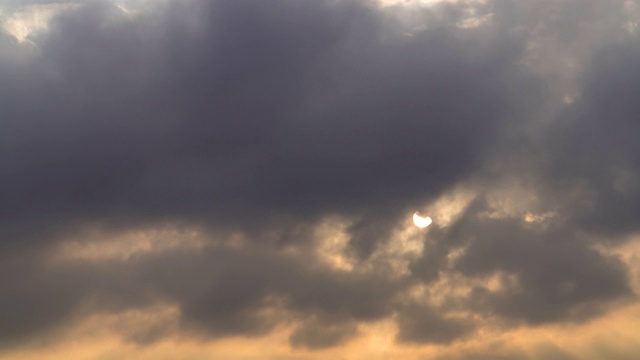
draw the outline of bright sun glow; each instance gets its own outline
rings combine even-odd
[[[432,219],[429,217],[424,217],[420,216],[417,212],[413,214],[413,219],[414,223],[417,227],[424,228],[428,226],[432,223]]]

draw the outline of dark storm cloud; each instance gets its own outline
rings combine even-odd
[[[427,285],[438,279],[447,262],[447,255],[459,247],[465,247],[463,254],[455,262],[451,271],[472,278],[500,274],[512,277],[496,292],[477,286],[463,304],[450,303],[447,307],[470,310],[478,313],[535,325],[553,322],[580,321],[599,315],[618,300],[630,300],[635,297],[629,285],[627,270],[619,258],[598,252],[593,246],[623,241],[623,235],[637,233],[638,200],[640,167],[638,142],[634,140],[639,123],[635,120],[638,106],[634,98],[640,84],[636,72],[639,56],[637,38],[624,33],[619,8],[613,7],[598,21],[610,38],[593,45],[598,36],[581,38],[576,33],[593,31],[585,20],[596,16],[600,3],[587,6],[583,3],[571,16],[560,17],[567,23],[561,26],[553,20],[560,14],[569,14],[576,4],[557,7],[541,2],[537,10],[553,14],[552,18],[532,17],[528,19],[546,25],[541,28],[546,37],[575,49],[591,46],[598,50],[587,59],[578,59],[586,64],[581,70],[577,84],[579,95],[575,102],[558,106],[550,124],[536,122],[515,137],[521,136],[521,144],[507,143],[512,151],[525,160],[527,173],[519,174],[521,163],[514,167],[506,166],[509,178],[534,179],[530,190],[536,194],[539,208],[557,210],[556,216],[550,221],[527,223],[517,214],[504,218],[496,217],[490,205],[481,197],[471,204],[459,220],[447,229],[434,228],[431,234],[434,243],[427,246],[421,260],[412,265],[412,272]],[[498,14],[516,14],[525,7],[496,7]],[[563,359],[568,356],[560,351],[555,356]],[[513,358],[528,358],[521,354]],[[541,38],[531,40],[540,43]],[[499,159],[505,156],[493,154]],[[535,358],[546,356],[530,355]]]
[[[446,256],[459,246],[466,246],[464,253],[455,263],[453,270],[471,278],[499,273],[515,276],[516,282],[494,292],[480,287],[475,288],[461,308],[532,324],[566,321],[581,321],[601,314],[612,301],[635,297],[628,283],[627,270],[617,257],[604,255],[593,249],[594,245],[624,240],[623,235],[637,233],[639,159],[640,149],[634,139],[639,123],[635,120],[638,107],[634,97],[640,85],[635,71],[640,59],[637,45],[634,41],[609,44],[596,53],[583,73],[580,98],[576,102],[561,109],[551,125],[544,128],[543,144],[537,143],[529,156],[536,161],[542,160],[543,177],[538,184],[545,188],[541,202],[552,208],[579,188],[579,201],[572,200],[559,207],[561,213],[557,220],[541,225],[525,223],[521,218],[496,219],[490,217],[491,209],[481,198],[472,203],[460,219],[449,229],[434,228],[431,234],[435,242],[426,247],[422,259],[411,266],[414,274],[428,285],[436,280],[446,263]],[[515,354],[506,358],[548,358],[540,354],[525,355]],[[554,357],[572,358],[557,348]],[[482,358],[482,354],[474,353],[467,358]],[[496,355],[491,352],[487,356],[492,358]]]
[[[0,266],[0,282],[2,286],[0,293],[0,346],[18,341],[27,335],[49,330],[67,320],[73,310],[77,306],[82,295],[86,293],[89,284],[84,274],[69,272],[63,270],[51,272],[47,267],[42,265],[42,258],[30,253],[12,254],[15,256],[8,256],[4,252]]]
[[[236,222],[261,214],[290,214],[311,215],[391,207],[398,209],[434,196],[471,171],[517,100],[506,88],[522,92],[531,85],[513,68],[519,45],[504,40],[489,48],[474,45],[475,39],[456,36],[455,31],[435,31],[403,38],[386,30],[379,13],[358,3],[290,2],[257,3],[218,1],[209,4],[189,2],[169,5],[168,9],[134,21],[107,4],[93,4],[57,17],[48,33],[33,41],[39,44],[40,55],[29,63],[31,73],[23,79],[15,110],[8,117],[3,148],[3,219],[7,221],[66,222],[76,219],[103,221],[121,218],[176,219]]]
[[[585,227],[602,233],[616,235],[637,232],[639,228],[638,218],[640,214],[640,146],[635,136],[640,130],[640,123],[637,116],[640,106],[636,100],[636,95],[640,89],[640,78],[635,70],[640,63],[640,49],[636,41],[609,45],[595,55],[583,78],[583,91],[579,100],[565,111],[559,115],[547,138],[547,146],[552,152],[548,153],[547,166],[554,179],[570,186],[581,180],[591,193],[586,207],[575,212],[576,221]]]
[[[385,209],[388,211],[375,213],[371,212],[366,213],[348,228],[348,233],[350,237],[349,246],[357,258],[365,258],[372,254],[375,249],[376,245],[383,243],[390,238],[392,232],[395,228],[399,221],[397,212],[397,209]]]
[[[625,268],[618,258],[601,254],[592,248],[591,240],[577,234],[574,227],[555,223],[543,227],[525,222],[520,218],[502,219],[490,218],[486,201],[479,199],[471,204],[463,216],[447,230],[433,233],[434,244],[426,247],[422,258],[412,266],[413,273],[427,285],[438,279],[439,272],[446,267],[447,255],[457,248],[464,247],[464,252],[456,259],[452,270],[469,278],[479,278],[499,274],[513,277],[514,281],[504,281],[502,288],[493,291],[479,286],[475,286],[465,301],[453,300],[443,310],[459,307],[480,314],[498,316],[511,321],[521,321],[535,325],[552,322],[585,320],[601,314],[607,302],[618,299],[630,299],[632,295]]]
[[[326,320],[320,321],[313,319],[306,322],[292,333],[290,340],[291,345],[295,347],[303,346],[312,349],[325,348],[339,345],[347,340],[357,334],[357,328],[355,323],[342,321],[336,324]]]
[[[498,11],[496,24],[469,30],[454,26],[466,12],[451,3],[422,13],[429,21],[426,30],[401,28],[392,21],[395,9],[382,10],[361,1],[171,1],[133,17],[107,2],[91,2],[55,17],[48,31],[30,36],[36,48],[19,62],[0,56],[0,93],[0,226],[2,285],[0,335],[7,342],[63,324],[86,299],[96,299],[97,310],[113,311],[167,301],[180,307],[180,330],[198,330],[208,336],[261,335],[282,323],[299,324],[289,339],[293,346],[316,349],[341,344],[357,334],[357,324],[397,316],[400,342],[447,344],[472,334],[475,324],[445,315],[447,311],[462,309],[479,315],[496,314],[506,319],[536,324],[593,316],[605,302],[630,295],[625,272],[618,260],[593,251],[581,232],[592,224],[609,231],[620,224],[632,228],[635,211],[633,186],[619,209],[623,216],[606,220],[618,200],[598,170],[609,162],[579,136],[581,129],[614,148],[622,174],[638,174],[633,135],[637,124],[629,117],[637,107],[631,96],[639,83],[615,72],[617,68],[633,70],[637,54],[618,49],[594,62],[585,78],[585,97],[568,112],[574,121],[553,123],[541,143],[518,144],[546,95],[540,80],[521,68],[526,37]],[[570,208],[567,224],[538,231],[515,219],[489,219],[481,216],[487,205],[479,200],[450,228],[433,227],[423,257],[411,265],[412,278],[394,278],[386,267],[354,272],[333,271],[302,255],[283,255],[280,249],[293,245],[310,246],[316,222],[332,214],[351,219],[349,251],[362,261],[388,240],[408,210],[426,203],[512,150],[539,146],[525,157],[544,169],[540,187],[552,195],[563,192],[554,179],[586,180],[602,194],[596,209],[583,219]],[[108,235],[167,223],[202,228],[205,240],[214,240],[218,232],[241,233],[249,242],[241,250],[206,248],[199,252],[175,251],[118,261],[75,263],[56,268],[45,264],[48,245],[89,228],[101,229]],[[476,288],[471,298],[439,308],[400,299],[412,283],[432,284],[443,270],[474,278],[500,272],[517,277],[520,286],[492,293]],[[451,270],[445,258],[454,247],[469,246]],[[499,2],[481,7],[511,13],[518,10]],[[164,333],[131,336],[132,340],[151,341]],[[0,37],[1,48],[14,49],[18,44]]]
[[[473,330],[473,325],[469,320],[451,319],[447,319],[440,315],[436,309],[423,304],[412,303],[403,306],[399,312],[398,323],[399,331],[397,336],[400,341],[410,343],[427,343],[446,344],[459,339],[468,334]]]
[[[254,235],[256,241],[271,240],[264,230],[275,230],[277,244],[306,239],[305,227],[277,216],[371,212],[351,229],[356,252],[366,257],[394,226],[392,218],[409,203],[433,196],[470,172],[513,100],[503,91],[487,91],[513,84],[508,77],[519,47],[508,42],[488,51],[443,30],[403,39],[386,32],[376,10],[357,3],[292,2],[253,3],[238,1],[219,1],[212,3],[177,3],[132,20],[107,3],[93,3],[55,18],[48,33],[33,37],[39,54],[15,69],[23,72],[19,82],[9,81],[12,72],[3,73],[4,80],[17,85],[10,98],[2,146],[2,240],[20,247],[61,237],[90,222],[125,227],[167,220],[228,224]],[[201,284],[204,294],[175,294],[171,284],[159,291],[182,304],[184,316],[215,334],[257,334],[269,330],[275,322],[258,314],[264,297],[275,290],[267,279],[282,277],[279,292],[294,291],[288,307],[319,311],[320,320],[307,319],[291,339],[294,345],[316,347],[335,344],[354,332],[349,322],[389,316],[391,294],[378,294],[338,279],[292,280],[286,269],[257,262],[257,268],[188,266],[192,258],[168,267],[172,269],[196,269],[183,278],[194,278],[199,273],[222,277],[218,282]],[[141,295],[131,274],[120,274],[128,281],[110,289],[114,280],[97,275],[95,281],[66,283],[64,276],[49,281],[60,289],[54,293],[26,278],[18,281],[38,294],[14,289],[5,307],[15,313],[4,327],[17,337],[58,322],[84,297],[96,290],[107,304],[111,293],[133,294],[120,300],[132,306]],[[59,299],[57,307],[19,301],[19,297],[47,297]],[[326,324],[325,314],[341,319],[322,332],[317,324]],[[26,273],[24,268],[10,268],[7,273]],[[11,331],[18,323],[25,324],[25,331]],[[528,87],[523,76],[513,83]],[[153,268],[152,275],[162,277],[160,269]]]
[[[316,348],[336,345],[355,335],[357,322],[378,320],[392,314],[398,292],[407,285],[407,281],[398,281],[382,273],[350,274],[310,265],[306,260],[263,249],[227,250],[213,249],[196,252],[190,251],[138,257],[126,261],[72,262],[61,266],[43,265],[40,259],[19,254],[4,261],[2,265],[3,283],[16,285],[3,287],[0,303],[2,307],[2,343],[19,340],[26,335],[40,334],[62,324],[78,306],[98,312],[111,312],[151,305],[158,301],[178,305],[181,316],[179,328],[191,334],[195,332],[206,337],[221,337],[233,335],[254,336],[266,333],[281,323],[299,324],[291,338],[292,345]],[[132,341],[145,343],[163,335],[176,335],[175,330],[170,328],[159,335],[132,332],[127,338]]]

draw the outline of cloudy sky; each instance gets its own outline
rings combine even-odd
[[[1,0],[0,9],[0,359],[235,359],[632,360],[640,355],[640,124],[640,1],[565,0],[561,1],[185,0],[113,0],[59,1]],[[415,211],[434,219],[428,228],[415,227],[411,218]]]

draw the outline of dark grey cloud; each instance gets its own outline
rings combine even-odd
[[[227,223],[262,214],[316,215],[331,212],[358,212],[365,209],[402,208],[434,196],[474,169],[501,122],[510,115],[515,100],[506,87],[529,91],[529,81],[514,68],[520,45],[505,40],[490,49],[474,45],[474,39],[462,39],[450,31],[432,31],[404,39],[385,30],[379,13],[359,3],[260,4],[218,1],[208,4],[199,3],[171,4],[167,10],[133,21],[106,3],[92,4],[58,17],[49,32],[39,38],[40,55],[29,63],[31,74],[22,81],[23,93],[7,125],[3,156],[3,214],[5,219],[45,219],[58,223],[75,218],[98,221],[136,217],[143,221],[171,218]]]
[[[303,346],[312,349],[325,348],[339,345],[357,334],[357,328],[355,322],[346,322],[342,321],[335,323],[325,320],[320,321],[315,319],[312,319],[305,322],[294,331],[289,339],[292,346],[297,347]]]
[[[595,55],[583,78],[582,94],[579,100],[559,115],[550,132],[547,145],[551,152],[545,162],[555,181],[569,184],[581,181],[587,184],[591,193],[590,206],[577,210],[574,216],[581,226],[606,234],[628,234],[638,231],[639,200],[640,190],[637,184],[640,174],[640,149],[633,136],[640,128],[636,114],[639,108],[634,96],[640,86],[640,80],[633,69],[640,63],[640,51],[634,41],[607,45]]]
[[[466,319],[446,318],[439,314],[436,309],[423,304],[413,303],[404,305],[399,312],[398,321],[399,332],[397,337],[402,342],[423,344],[424,343],[447,344],[460,339],[474,330],[473,323]]]
[[[336,345],[355,335],[357,322],[383,319],[393,313],[398,292],[409,284],[405,281],[398,281],[384,273],[357,274],[338,272],[312,264],[308,261],[265,249],[243,250],[210,249],[198,252],[191,251],[138,257],[127,260],[104,260],[97,263],[72,261],[62,266],[43,265],[41,259],[16,254],[3,262],[3,284],[16,284],[2,289],[2,344],[16,341],[27,335],[40,335],[63,324],[80,305],[95,312],[113,312],[152,305],[159,301],[177,305],[180,311],[180,324],[157,334],[124,333],[132,342],[145,343],[162,336],[179,335],[179,331],[200,334],[205,337],[222,337],[234,335],[251,336],[263,335],[281,323],[299,323],[298,329],[291,336],[291,345],[317,348]]]
[[[522,218],[491,218],[491,208],[485,198],[479,198],[472,202],[457,221],[446,229],[435,229],[430,235],[431,242],[425,247],[423,255],[411,267],[412,273],[427,286],[432,286],[446,274],[462,275],[465,280],[478,280],[497,275],[501,284],[499,288],[490,288],[483,285],[473,285],[468,295],[462,297],[446,295],[444,304],[431,310],[434,315],[460,311],[477,316],[493,319],[501,326],[525,325],[536,326],[550,323],[586,321],[602,314],[614,301],[628,301],[634,298],[629,282],[626,268],[618,257],[605,255],[593,249],[593,240],[577,231],[575,225],[562,222],[554,222],[543,225],[527,223]],[[400,319],[400,338],[432,342],[440,336],[442,341],[450,341],[462,338],[471,330],[472,322],[460,322],[435,326],[443,320],[432,320],[418,326],[420,312],[413,309],[404,314],[405,327]],[[454,277],[453,286],[469,286]],[[450,255],[463,249],[451,264]],[[519,353],[515,358],[521,358]]]
[[[30,253],[20,253],[10,257],[4,254],[0,265],[1,275],[0,280],[3,285],[0,291],[0,305],[2,309],[0,316],[0,346],[18,342],[26,336],[44,332],[64,323],[71,314],[89,285],[84,274],[61,270],[52,272],[41,264],[42,259]]]
[[[471,276],[489,275],[498,271],[517,276],[517,283],[493,294],[479,288],[470,295],[473,306],[487,307],[486,311],[513,319],[521,319],[534,324],[575,318],[580,319],[592,316],[600,310],[597,305],[604,301],[631,295],[625,269],[617,258],[604,256],[590,247],[588,241],[573,233],[573,229],[557,228],[553,225],[544,230],[528,228],[523,220],[501,220],[483,219],[479,213],[475,213],[454,226],[452,232],[456,238],[468,245],[465,252],[457,261],[455,268],[463,274]]]
[[[570,3],[559,5],[562,15],[580,9],[568,24],[548,20],[543,34],[522,30],[540,25],[519,20],[530,6],[499,2],[476,5],[477,15],[494,14],[493,23],[470,30],[455,26],[469,14],[469,4],[443,4],[412,19],[423,27],[402,25],[403,10],[357,1],[168,1],[132,17],[107,1],[87,2],[54,18],[47,31],[30,35],[35,47],[27,51],[7,35],[0,38],[0,48],[14,55],[0,58],[0,103],[0,177],[1,307],[0,340],[6,343],[42,333],[69,320],[80,305],[94,298],[94,311],[117,311],[166,301],[180,308],[179,324],[167,330],[129,336],[139,343],[193,331],[210,337],[263,335],[281,324],[298,324],[290,338],[291,346],[314,349],[340,345],[357,335],[358,324],[396,316],[400,342],[448,344],[472,335],[478,325],[450,314],[462,310],[477,316],[497,316],[507,324],[538,324],[586,319],[601,313],[612,301],[631,298],[626,271],[619,260],[593,250],[592,246],[636,230],[638,157],[635,134],[638,47],[625,41],[599,51],[582,74],[581,96],[572,106],[557,107],[555,81],[526,67],[532,41],[555,33],[560,44],[582,35],[579,25],[600,9],[592,4]],[[540,205],[560,211],[557,222],[541,229],[515,218],[487,218],[490,205],[478,199],[451,227],[432,226],[423,255],[410,266],[411,277],[396,277],[389,267],[358,267],[391,239],[409,211],[428,203],[462,182],[490,187],[494,178],[530,176],[535,176]],[[87,229],[99,229],[105,239],[125,231],[168,224],[201,229],[206,245],[203,250],[178,250],[117,260],[50,265],[49,252],[59,241],[85,236]],[[445,273],[472,280],[498,273],[516,278],[518,284],[493,292],[477,287],[468,298],[438,306],[404,298],[413,284],[431,285]],[[312,256],[316,225],[329,215],[349,219],[347,252],[357,264],[353,272],[332,270]],[[583,210],[567,200],[566,189],[585,182],[597,197]],[[231,234],[240,234],[248,241],[238,249],[212,246]],[[467,249],[450,268],[446,255],[462,245]],[[515,172],[506,162],[514,154],[525,160]],[[551,4],[541,2],[533,18],[542,18]],[[539,118],[551,111],[557,119],[547,124]]]
[[[483,49],[447,30],[401,38],[387,31],[377,10],[356,2],[262,3],[219,1],[174,3],[133,20],[109,3],[97,2],[62,14],[53,21],[48,32],[33,37],[39,52],[17,69],[24,72],[11,95],[2,144],[2,241],[22,248],[68,235],[90,223],[123,228],[168,220],[245,230],[257,241],[267,240],[263,230],[277,228],[276,244],[302,240],[309,235],[294,230],[305,217],[336,213],[357,214],[365,210],[394,217],[408,205],[434,196],[474,169],[481,153],[514,104],[507,91],[487,91],[509,86],[529,87],[527,76],[510,79],[519,47],[517,43],[496,43],[497,49]],[[276,277],[287,270],[266,266],[252,272],[243,266],[233,275],[210,285],[208,294],[184,298],[184,316],[208,324],[214,333],[258,333],[270,329],[271,319],[262,319],[254,312],[271,289],[263,276]],[[374,319],[390,313],[387,295],[372,295],[348,282],[328,291],[317,279],[308,283],[293,280],[286,285],[303,293],[293,297],[291,307],[326,307],[325,313],[345,312],[347,318]],[[379,215],[366,215],[352,229],[354,247],[360,255],[368,255],[395,224]],[[66,314],[89,289],[63,292],[64,310],[50,306],[51,315],[31,318],[43,326]],[[330,340],[304,340],[316,331],[307,325],[292,338],[293,343],[328,344]],[[130,275],[121,274],[133,284],[121,284],[122,292],[139,294]],[[15,321],[25,321],[28,312],[20,312]],[[279,222],[281,216],[294,216],[295,221]],[[215,268],[213,274],[226,273],[229,269]],[[333,340],[342,330],[325,336]],[[101,278],[93,283],[112,283]],[[180,263],[171,269],[188,266]]]

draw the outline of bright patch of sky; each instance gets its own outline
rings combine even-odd
[[[82,6],[81,4],[67,3],[55,3],[51,4],[38,4],[21,7],[12,12],[5,15],[5,11],[2,11],[2,17],[0,17],[0,24],[2,32],[12,35],[19,43],[30,42],[29,37],[33,34],[38,32],[47,30],[51,19],[62,12],[67,11]]]

